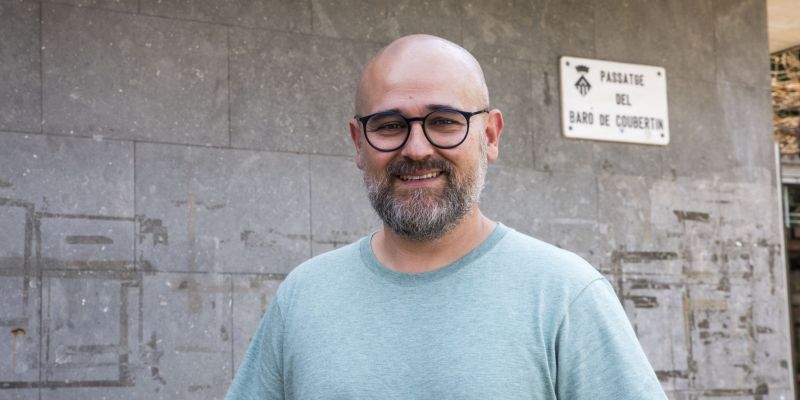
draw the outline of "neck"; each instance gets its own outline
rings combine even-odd
[[[380,262],[389,268],[398,272],[409,273],[420,273],[432,271],[453,263],[480,245],[491,233],[497,224],[481,214],[476,204],[457,226],[438,239],[430,241],[415,241],[395,234],[392,230],[385,226],[374,237],[372,243],[373,251]]]

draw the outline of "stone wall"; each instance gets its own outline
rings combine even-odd
[[[785,271],[780,246],[780,222],[771,133],[765,3],[757,0],[592,1],[423,1],[73,0],[51,1],[1,0],[0,13],[0,399],[222,398],[260,317],[284,275],[304,259],[352,241],[380,226],[364,195],[346,125],[352,114],[351,100],[360,68],[378,48],[401,35],[420,32],[437,34],[465,46],[483,63],[494,105],[504,111],[507,123],[498,163],[491,167],[481,209],[505,224],[583,255],[611,280],[665,389],[673,399],[792,399]],[[564,55],[664,66],[668,77],[671,143],[665,147],[569,140],[560,135],[558,57]]]

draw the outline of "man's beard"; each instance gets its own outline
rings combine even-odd
[[[381,219],[394,233],[405,238],[416,241],[428,241],[438,239],[454,228],[472,208],[473,204],[477,204],[484,185],[487,166],[487,146],[486,139],[482,137],[479,162],[476,171],[454,172],[454,166],[445,160],[428,158],[418,161],[402,158],[392,161],[381,176],[372,177],[365,171],[364,180],[370,202]],[[400,179],[398,175],[410,175],[417,171],[439,170],[446,181],[444,188],[421,188],[404,190],[403,193],[397,193],[393,184],[393,179]]]

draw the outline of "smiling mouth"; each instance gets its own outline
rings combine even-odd
[[[434,172],[422,175],[398,175],[399,178],[403,181],[413,181],[436,178],[442,174],[441,170],[437,172]]]

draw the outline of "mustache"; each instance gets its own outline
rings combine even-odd
[[[388,165],[386,170],[389,175],[409,175],[421,170],[427,170],[434,169],[439,170],[448,175],[452,172],[452,164],[444,160],[438,159],[428,158],[418,161],[405,158],[401,158],[393,161]]]

